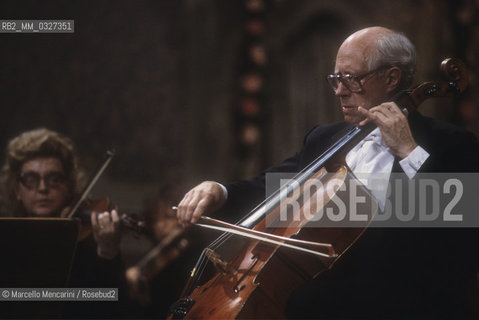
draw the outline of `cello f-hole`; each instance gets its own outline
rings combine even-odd
[[[259,261],[259,257],[258,255],[254,255],[250,258],[252,259],[256,259],[254,263],[251,266],[242,276],[237,282],[234,287],[234,291],[235,293],[239,293],[241,290],[245,288],[245,285],[239,287],[240,284],[247,275],[248,275],[258,262]]]

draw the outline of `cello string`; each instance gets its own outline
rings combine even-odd
[[[365,128],[354,127],[348,131],[345,135],[334,143],[318,157],[288,181],[302,181],[315,174],[332,156],[336,154],[338,150],[359,134],[366,131]],[[289,187],[289,183],[287,183],[273,193],[258,205],[248,214],[244,218],[240,220],[239,224],[244,225],[246,221],[253,220],[258,221],[260,217],[262,217],[269,213],[269,210],[261,210],[267,204],[271,203],[273,198],[276,197],[282,193]],[[207,247],[213,250],[217,250],[221,246],[229,239],[230,239],[233,233],[229,232],[226,232],[215,240]],[[199,264],[196,275],[200,278],[203,273],[208,261],[205,262],[205,256],[202,254],[198,263]],[[178,208],[173,207],[174,210]],[[221,230],[224,231],[230,231],[228,230]]]
[[[210,260],[206,256],[205,252],[209,249],[215,251],[228,240],[231,236],[231,234],[225,232],[217,238],[203,250],[194,269],[194,274],[192,278],[192,284],[188,290],[191,294],[192,289],[198,286],[198,282],[202,277]]]
[[[293,177],[290,181],[304,180],[317,172],[324,164],[328,160],[335,154],[337,153],[338,148],[340,148],[359,134],[364,129],[355,127],[348,131],[348,133],[337,141],[312,162]],[[259,218],[265,216],[268,212],[268,210],[261,211],[265,205],[272,202],[271,199],[283,193],[289,186],[289,182],[277,190],[254,208],[250,213],[240,220],[239,224],[244,225],[246,221],[251,220],[251,217],[260,215],[260,217],[253,217],[257,222]],[[229,232],[225,232],[208,246],[208,248],[215,250],[224,244],[229,239],[230,239],[233,233]],[[203,274],[206,264],[203,264],[205,258],[203,254],[200,258],[201,265],[197,271],[198,278]],[[173,207],[174,210],[178,208]],[[228,230],[221,230],[224,231],[230,231]]]
[[[368,128],[363,128],[355,127],[351,129],[342,137],[335,142],[325,151],[318,157],[294,176],[293,178],[289,179],[287,183],[280,187],[257,206],[239,222],[243,226],[249,226],[268,214],[271,209],[267,207],[275,207],[275,204],[280,202],[284,197],[289,195],[288,188],[290,188],[292,183],[296,183],[300,185],[307,179],[313,175],[321,168],[346,145],[352,140],[357,137],[371,131],[374,127],[366,125]]]
[[[204,273],[208,264],[209,260],[205,254],[206,249],[210,249],[214,251],[224,244],[231,236],[231,234],[225,232],[217,238],[206,247],[202,252],[192,272],[194,274],[190,274],[189,288],[185,288],[185,292],[191,293],[192,289],[195,288],[197,283]],[[175,212],[177,212],[178,208],[177,206],[172,206],[171,209]]]
[[[311,176],[319,170],[324,164],[328,160],[335,154],[337,153],[338,148],[340,148],[359,134],[363,129],[357,127],[350,129],[348,133],[337,141],[320,156],[293,177],[290,181],[297,181]],[[277,190],[254,208],[251,212],[244,217],[238,224],[243,225],[245,221],[247,221],[254,215],[258,215],[258,211],[261,217],[266,215],[269,212],[261,212],[261,209],[275,197],[286,189],[288,188],[288,183]],[[207,247],[213,250],[215,250],[224,244],[229,239],[230,239],[233,233],[225,232]],[[203,274],[208,261],[205,262],[205,258],[203,254],[200,259],[202,266],[197,271],[198,278],[195,281]],[[256,217],[255,220],[258,221],[260,217]]]

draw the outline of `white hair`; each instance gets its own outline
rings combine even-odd
[[[404,34],[393,31],[385,34],[378,39],[376,46],[372,53],[368,62],[368,66],[369,70],[389,65],[398,67],[402,72],[401,80],[398,88],[401,90],[409,88],[413,82],[416,70],[416,51],[414,46],[408,38]]]

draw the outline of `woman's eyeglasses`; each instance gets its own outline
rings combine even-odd
[[[41,179],[43,180],[46,187],[51,188],[58,188],[66,182],[66,177],[62,173],[58,172],[52,172],[48,173],[42,177],[41,175],[35,172],[25,172],[20,175],[18,179],[20,183],[24,186],[29,189],[35,189],[39,187]]]

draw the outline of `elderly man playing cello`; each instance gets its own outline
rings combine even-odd
[[[412,178],[421,172],[479,172],[479,144],[473,135],[446,123],[425,117],[416,112],[405,115],[395,102],[390,102],[393,96],[411,85],[414,77],[416,56],[414,46],[403,34],[381,27],[371,27],[355,32],[344,41],[337,52],[334,74],[328,75],[328,80],[340,103],[344,116],[344,122],[315,127],[307,135],[301,150],[278,165],[249,180],[223,185],[210,181],[203,182],[188,192],[178,206],[178,219],[184,225],[196,223],[200,216],[247,202],[252,206],[265,198],[265,172],[298,172],[323,153],[334,141],[333,137],[348,125],[362,126],[371,121],[378,127],[346,155],[346,163],[355,174],[367,172],[389,175],[396,170]],[[467,296],[467,286],[471,284],[478,269],[477,232],[465,230],[410,228],[370,228],[324,277],[319,277],[297,289],[290,298],[286,311],[288,316],[301,318],[316,317],[387,317],[464,317],[472,314]],[[373,193],[382,209],[386,194],[385,190]],[[472,250],[465,249],[473,243]]]

